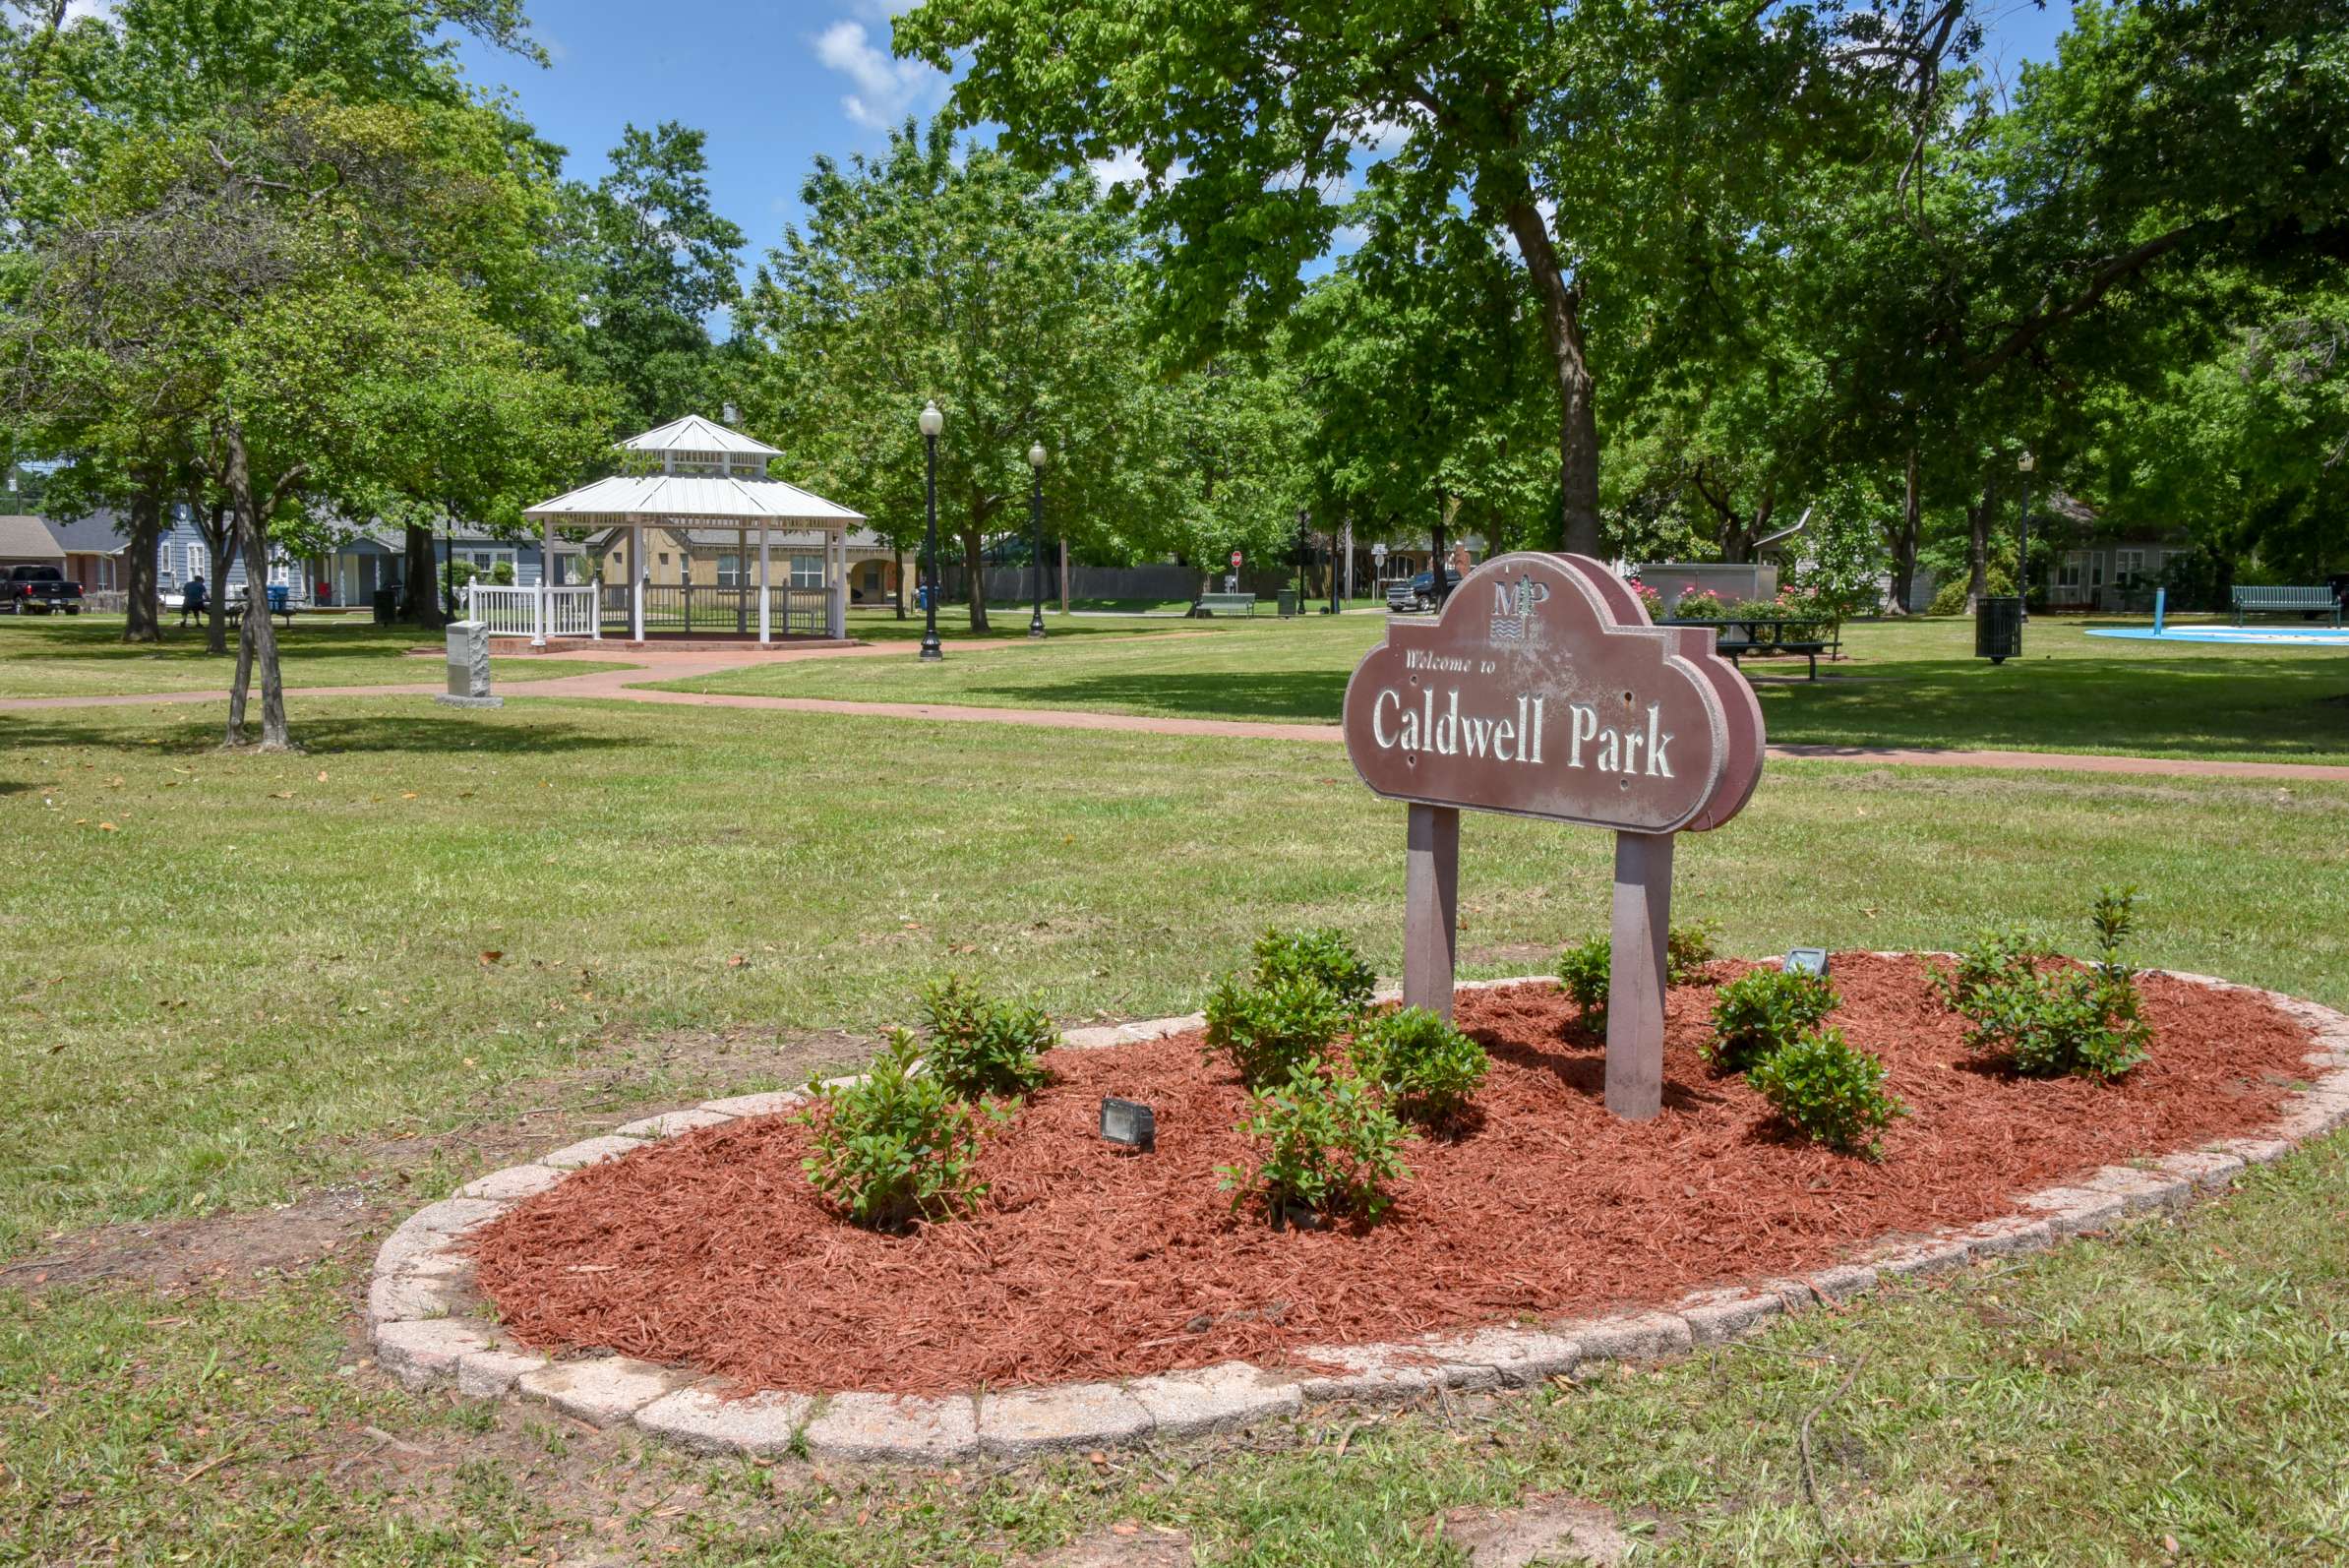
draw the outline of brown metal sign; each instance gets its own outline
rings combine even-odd
[[[1360,663],[1348,686],[1342,721],[1350,756],[1365,784],[1381,795],[1431,806],[1507,813],[1645,834],[1710,829],[1737,812],[1758,782],[1764,741],[1760,708],[1736,668],[1714,651],[1710,630],[1655,628],[1634,594],[1601,563],[1586,557],[1528,553],[1493,558],[1462,580],[1433,624],[1398,622]]]

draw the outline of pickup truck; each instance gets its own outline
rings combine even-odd
[[[66,579],[58,567],[21,565],[11,569],[5,580],[0,582],[0,606],[12,614],[47,614],[58,609],[69,615],[81,614],[83,589],[79,583]]]

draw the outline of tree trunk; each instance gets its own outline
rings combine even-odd
[[[216,503],[209,511],[209,525],[202,528],[207,544],[211,590],[208,596],[208,652],[221,656],[227,652],[224,611],[227,579],[235,541],[227,506]],[[191,516],[207,515],[197,510],[197,501],[190,499]],[[252,595],[252,581],[248,579],[248,598]]]
[[[983,537],[977,529],[967,529],[960,534],[964,550],[966,573],[966,596],[969,607],[971,632],[975,634],[985,634],[990,629],[986,605],[983,564]]]
[[[1580,285],[1566,280],[1546,226],[1522,176],[1520,194],[1506,205],[1504,216],[1538,293],[1560,399],[1560,435],[1562,550],[1596,557],[1599,555],[1598,477],[1599,443],[1583,332],[1579,323]]]
[[[231,707],[225,744],[238,747],[244,743],[245,695],[254,665],[258,665],[262,690],[262,750],[290,751],[280,665],[272,621],[268,613],[268,526],[254,496],[248,456],[240,431],[232,426],[225,434],[227,457],[224,487],[229,497],[247,577],[247,600],[236,679],[231,690]]]
[[[1996,503],[1996,481],[1994,476],[1986,476],[1980,500],[1969,512],[1968,581],[1965,601],[1967,614],[1972,615],[1988,592],[1987,562],[1989,526]]]
[[[1069,612],[1070,587],[1069,582],[1069,545],[1064,534],[1058,541],[1058,596],[1060,613],[1065,617]]]
[[[1892,540],[1892,614],[1907,615],[1914,578],[1919,538],[1921,506],[1918,453],[1912,446],[1907,455],[1905,467],[1905,492],[1900,523]]]
[[[896,619],[903,622],[907,614],[904,590],[904,552],[902,546],[893,546],[894,567],[893,589]]]
[[[432,531],[410,523],[405,527],[403,540],[404,573],[402,616],[426,631],[441,629],[448,621]]]
[[[162,496],[160,490],[144,487],[133,497],[129,537],[125,643],[159,643],[162,639],[157,563],[161,529]]]

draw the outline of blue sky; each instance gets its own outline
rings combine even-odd
[[[571,149],[570,174],[590,180],[605,170],[605,153],[629,121],[647,127],[671,118],[706,131],[713,205],[743,228],[750,240],[746,261],[755,264],[799,211],[797,193],[816,153],[875,152],[909,112],[926,117],[944,100],[946,80],[933,70],[889,56],[889,15],[906,0],[782,0],[768,6],[702,0],[537,0],[531,7],[535,32],[553,59],[544,71],[516,58],[468,47],[465,67],[476,82],[512,89],[524,115],[547,137]],[[2070,0],[2055,0],[2043,11],[2026,0],[1991,0],[1989,60],[2009,72],[2022,59],[2047,59],[2071,12]]]

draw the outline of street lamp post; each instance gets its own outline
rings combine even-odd
[[[924,661],[937,661],[943,657],[936,628],[936,603],[938,596],[938,555],[935,492],[937,439],[942,429],[943,416],[932,399],[919,416],[919,426],[925,441],[927,460],[927,548],[929,563],[928,578],[925,589],[925,631],[920,646],[919,658]]]
[[[1041,478],[1047,459],[1047,452],[1040,441],[1031,445],[1027,456],[1032,469],[1033,599],[1032,616],[1028,633],[1031,638],[1042,638],[1047,634],[1042,613],[1043,571],[1043,547]]]
[[[2035,468],[2035,456],[2027,449],[2018,456],[2017,465],[2021,478],[2021,489],[2018,527],[2018,555],[2017,587],[2018,621],[2027,622],[2028,552],[2029,536],[2029,489],[2030,477]]]

